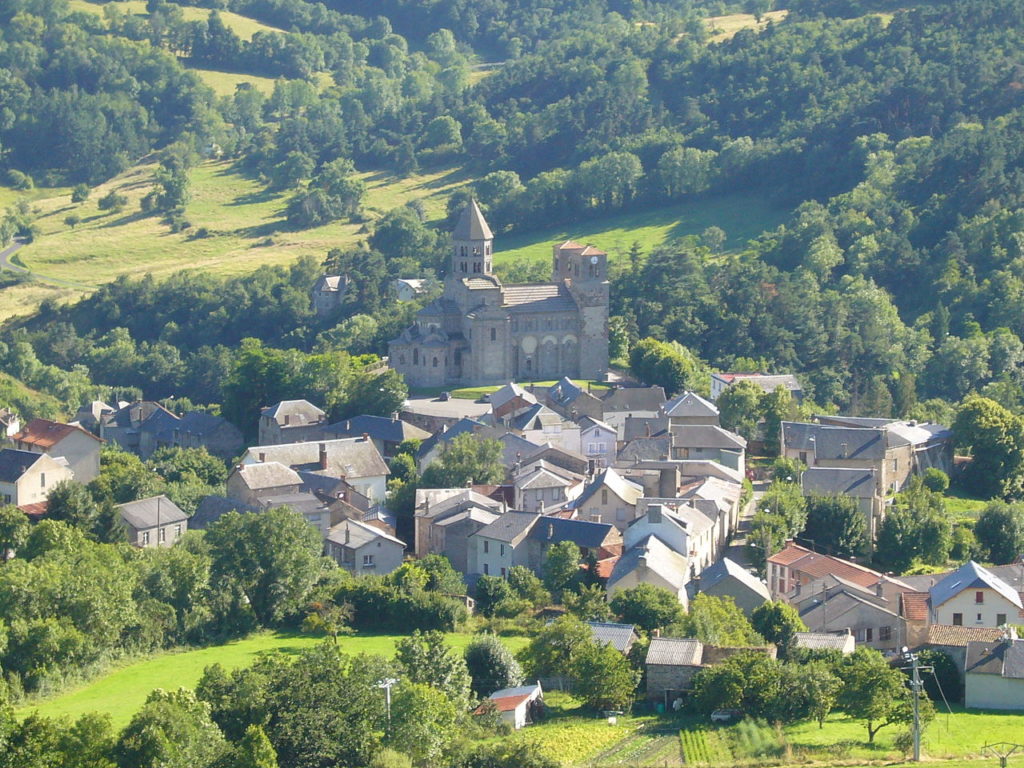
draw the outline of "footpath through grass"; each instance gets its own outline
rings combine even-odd
[[[153,689],[194,688],[207,666],[218,663],[230,670],[251,665],[260,654],[274,652],[293,655],[324,641],[323,637],[281,632],[262,632],[221,645],[191,650],[162,652],[125,664],[78,688],[46,699],[31,702],[17,709],[20,717],[35,711],[46,717],[68,717],[75,719],[88,712],[104,712],[110,714],[115,728],[123,727],[140,707]],[[395,642],[401,635],[362,634],[338,639],[343,651],[350,654],[367,653],[391,657],[395,651]],[[472,635],[467,633],[447,634],[447,642],[461,651],[470,642]],[[527,643],[527,638],[513,637],[501,639],[513,652]]]

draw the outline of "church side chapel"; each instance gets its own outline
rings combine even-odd
[[[419,312],[415,323],[389,344],[389,365],[404,375],[410,387],[471,386],[499,384],[510,381],[553,380],[562,377],[603,380],[608,370],[608,337],[609,289],[606,252],[568,240],[553,248],[552,281],[538,284],[504,285],[492,272],[494,236],[475,200],[462,211],[452,236],[452,256],[442,295]]]

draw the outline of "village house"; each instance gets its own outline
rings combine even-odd
[[[1024,640],[1018,639],[1014,630],[1008,629],[999,643],[983,642],[969,642],[967,649],[965,671],[965,705],[970,708],[1024,711]]]
[[[324,411],[305,400],[287,400],[262,409],[258,429],[258,441],[260,445],[275,445],[318,440],[326,438],[327,417]]]
[[[424,279],[414,278],[398,278],[392,281],[391,286],[397,299],[404,302],[413,300],[418,296],[426,292],[428,285],[428,281]]]
[[[662,499],[657,500],[643,499],[642,514],[629,524],[624,533],[624,544],[627,549],[635,546],[652,535],[687,560],[689,576],[695,576],[716,559],[718,552],[716,532],[716,521],[685,502]]]
[[[666,638],[656,637],[651,640],[645,660],[647,682],[646,697],[648,701],[662,704],[665,710],[677,711],[681,709],[691,689],[694,676],[704,668],[719,664],[736,655],[753,652],[775,659],[778,651],[775,646],[730,647],[705,644],[693,638]]]
[[[311,292],[311,299],[312,307],[317,316],[322,318],[330,315],[340,307],[346,295],[350,281],[348,275],[322,275],[315,283]]]
[[[623,531],[636,516],[637,503],[643,495],[643,488],[637,484],[625,479],[612,468],[606,468],[587,484],[579,496],[568,503],[567,508],[574,510],[580,519],[608,523]]]
[[[805,497],[816,496],[846,496],[856,499],[858,507],[865,520],[865,528],[872,542],[876,539],[878,527],[884,518],[886,506],[886,498],[879,493],[880,485],[874,468],[839,468],[811,467],[799,475],[802,492]]]
[[[591,462],[595,468],[602,469],[609,467],[615,460],[617,453],[617,443],[618,435],[616,429],[607,423],[585,415],[579,420],[581,453]]]
[[[699,592],[710,596],[731,598],[748,618],[759,607],[772,598],[766,585],[759,579],[729,557],[723,557],[701,571],[695,581]]]
[[[47,454],[6,448],[0,451],[0,502],[18,507],[31,516],[39,516],[44,512],[48,495],[57,484],[74,479],[74,474],[63,459],[55,459]]]
[[[266,497],[297,493],[302,489],[303,483],[299,474],[289,467],[279,462],[273,461],[251,464],[242,464],[233,468],[226,481],[227,497],[254,508],[260,506]]]
[[[30,421],[18,432],[11,436],[10,441],[17,450],[38,453],[45,453],[56,459],[63,459],[74,474],[75,480],[84,485],[99,476],[102,440],[91,433],[80,427],[38,418]]]
[[[526,540],[534,524],[541,516],[536,513],[508,511],[498,517],[492,522],[469,537],[468,554],[468,569],[467,573],[506,577],[510,568],[516,566],[531,567]]]
[[[642,583],[647,583],[664,588],[675,595],[683,606],[688,604],[686,586],[690,578],[690,569],[686,558],[669,547],[653,533],[626,549],[614,566],[606,587],[610,599],[618,590],[633,588]]]
[[[390,461],[396,454],[400,445],[407,440],[423,441],[431,437],[430,433],[398,418],[396,413],[391,418],[367,415],[359,415],[331,425],[325,430],[333,437],[339,438],[368,436],[386,461]]]
[[[527,511],[534,511],[542,513],[550,509],[558,509],[577,497],[584,489],[585,477],[541,460],[520,468],[512,477],[515,491],[515,509]]]
[[[578,385],[567,377],[563,377],[549,387],[532,387],[530,391],[543,403],[565,418],[575,421],[584,416],[588,416],[598,419],[603,419],[605,406],[604,401]]]
[[[193,411],[185,414],[172,423],[164,423],[161,429],[153,434],[153,450],[164,447],[175,448],[205,448],[211,455],[224,459],[229,459],[238,455],[244,447],[244,440],[241,431],[225,419],[205,412]]]
[[[431,554],[440,554],[448,557],[454,569],[462,573],[470,572],[469,544],[473,535],[496,520],[506,509],[506,504],[469,488],[448,489],[417,489],[415,498],[413,551],[418,558]]]
[[[134,453],[145,459],[149,458],[157,448],[156,435],[174,427],[178,420],[177,416],[156,401],[135,401],[110,412],[105,412],[101,415],[99,425],[99,435],[102,439],[117,445],[126,451]]]
[[[140,548],[161,547],[171,547],[184,535],[188,527],[188,515],[163,494],[119,505],[116,508],[125,527],[129,543]]]
[[[988,627],[999,627],[1009,624],[1020,624],[1024,618],[1024,603],[1021,593],[983,567],[973,561],[969,561],[930,588],[928,592],[928,620],[929,624],[966,625]]]
[[[357,575],[374,574],[385,575],[399,568],[403,563],[405,545],[402,541],[378,528],[363,522],[351,519],[346,519],[330,528],[325,540],[325,553],[337,562],[339,566]]]
[[[373,442],[366,437],[326,440],[319,442],[257,446],[248,448],[240,459],[243,465],[272,462],[278,462],[297,472],[307,490],[336,495],[347,485],[374,503],[381,503],[386,495],[386,481],[390,471]]]

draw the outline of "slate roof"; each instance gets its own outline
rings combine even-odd
[[[643,496],[644,492],[641,486],[625,479],[612,468],[606,468],[593,481],[587,484],[580,496],[571,503],[574,508],[579,508],[605,486],[628,504],[633,505]]]
[[[573,451],[546,443],[529,454],[525,454],[521,459],[524,465],[542,459],[555,466],[574,472],[586,472],[589,463],[586,457]]]
[[[708,448],[737,451],[746,450],[747,441],[740,436],[714,425],[680,425],[671,427],[672,441],[673,447]]]
[[[1019,593],[987,570],[973,561],[965,564],[944,578],[929,590],[932,607],[937,608],[965,590],[971,589],[988,588],[993,590],[1019,609],[1024,608],[1024,603]]]
[[[562,425],[563,418],[550,409],[540,404],[534,404],[524,412],[510,419],[510,424],[513,428],[524,431],[542,429],[546,426]]]
[[[210,435],[226,425],[238,433],[239,443],[242,439],[241,433],[225,419],[202,411],[190,411],[176,421],[163,423],[157,436],[163,440],[172,441],[176,431],[180,433],[190,433],[201,437]]]
[[[706,417],[712,417],[716,419],[719,417],[719,410],[714,404],[693,392],[685,392],[662,405],[662,410],[667,416],[679,418]]]
[[[342,477],[355,478],[381,476],[391,473],[375,445],[370,441],[359,438],[343,438],[330,440],[253,447],[248,449],[245,456],[251,459],[263,454],[267,462],[279,462],[296,470],[309,472],[331,477]],[[327,453],[327,467],[323,470],[319,465],[320,446],[324,446]]]
[[[666,401],[666,396],[663,388],[659,386],[651,386],[649,387],[617,387],[604,397],[603,401],[606,412],[645,411],[657,412]]]
[[[542,460],[538,466],[518,479],[515,484],[520,490],[524,490],[536,488],[569,487],[576,485],[582,478],[575,480],[565,477],[563,474],[550,470]]]
[[[532,404],[537,404],[537,398],[531,393],[522,388],[520,385],[514,382],[509,382],[501,387],[490,395],[490,402],[492,411],[496,410],[518,397]]]
[[[541,516],[536,513],[510,511],[500,515],[495,521],[473,534],[492,539],[512,543],[526,535]]]
[[[762,597],[767,601],[771,599],[770,593],[767,587],[762,581],[731,559],[724,557],[702,571],[700,575],[700,591],[708,591],[723,581],[729,578],[735,579],[750,590]]]
[[[423,441],[420,446],[418,457],[423,457],[430,453],[436,445],[442,442],[446,442],[461,434],[472,433],[487,426],[479,421],[465,417],[458,421],[446,430],[436,432],[433,436]]]
[[[844,459],[874,461],[884,458],[889,445],[884,428],[870,429],[850,427],[835,427],[793,422],[782,422],[783,438],[786,449],[813,452],[818,459],[835,460]]]
[[[1005,640],[997,644],[973,641],[968,643],[967,647],[965,669],[966,674],[996,675],[1006,679],[1024,679],[1024,640]]]
[[[261,490],[302,484],[302,480],[298,473],[286,465],[277,461],[269,461],[255,464],[244,464],[235,470],[248,489],[253,490]]]
[[[582,431],[596,428],[605,430],[617,435],[617,429],[611,426],[604,421],[588,416],[584,416],[577,421]]]
[[[117,505],[120,515],[125,522],[136,530],[143,530],[172,523],[176,523],[188,520],[188,515],[163,494],[119,505]]]
[[[794,638],[796,647],[814,650],[833,650],[845,653],[850,653],[854,651],[855,641],[852,635],[846,634],[818,633],[814,632],[796,632]]]
[[[801,474],[801,486],[805,495],[845,495],[857,498],[871,498],[879,494],[874,469],[811,467]]]
[[[678,591],[682,590],[687,580],[689,567],[686,558],[674,551],[660,540],[657,536],[650,534],[625,552],[616,564],[608,581],[608,588],[639,567],[641,558],[645,559],[647,568],[657,574]]]
[[[563,406],[569,404],[578,397],[583,394],[583,390],[568,378],[564,377],[548,388],[548,397],[555,403]]]
[[[360,415],[327,426],[327,431],[342,436],[359,436],[367,434],[373,439],[394,443],[400,443],[407,439],[425,440],[431,437],[430,433],[403,420],[369,415]]]
[[[699,640],[690,638],[652,638],[648,650],[646,661],[646,665],[673,666],[700,666],[703,655],[703,645]]]
[[[242,502],[222,496],[212,495],[203,498],[199,503],[195,512],[189,520],[189,529],[202,530],[229,512],[234,511],[243,513],[256,511]]]
[[[849,611],[859,607],[864,606],[892,616],[892,622],[898,621],[898,617],[884,606],[868,598],[862,597],[849,591],[844,591],[830,594],[824,602],[818,598],[810,600],[799,614],[807,626],[817,626],[825,623],[826,619],[833,622]]]
[[[405,543],[378,528],[363,522],[351,519],[347,519],[328,529],[327,540],[340,546],[356,549],[375,541],[385,541],[399,545],[404,549]],[[346,543],[346,532],[349,536]]]
[[[634,625],[630,624],[590,621],[585,623],[590,627],[594,641],[602,645],[610,645],[623,654],[627,653],[637,638]]]
[[[601,546],[612,531],[616,530],[614,526],[610,524],[555,517],[543,517],[537,521],[529,531],[528,539],[555,544],[564,541],[572,541],[581,547],[595,549]]]
[[[493,240],[493,234],[484,217],[475,199],[471,199],[469,203],[464,207],[452,234],[453,240]]]
[[[659,436],[649,437],[638,437],[625,444],[619,451],[617,455],[617,461],[621,464],[643,461],[652,461],[667,460],[671,455],[672,441],[670,435],[664,434]]]
[[[575,311],[578,307],[566,288],[561,284],[543,283],[539,284],[507,285],[502,290],[503,307],[514,313],[525,312],[560,312]]]
[[[284,417],[289,416],[288,427],[319,423],[326,414],[320,408],[305,400],[284,400],[274,405],[261,409],[261,415],[270,417],[282,426],[285,426]]]
[[[51,448],[74,432],[80,432],[97,442],[102,444],[103,440],[78,426],[61,423],[39,418],[35,418],[30,421],[17,433],[9,438],[13,441],[35,446],[45,451]]]
[[[10,448],[5,448],[0,451],[0,482],[9,483],[14,483],[41,458],[44,454],[34,452],[18,450]]]

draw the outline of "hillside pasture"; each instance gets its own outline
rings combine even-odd
[[[118,0],[114,2],[106,2],[102,0],[69,0],[69,6],[72,11],[82,11],[100,14],[104,14],[104,8],[109,5],[126,14],[145,17],[149,15],[146,9],[146,0]],[[282,32],[283,30],[263,23],[249,17],[225,10],[218,11],[223,23],[242,39],[248,41],[258,32]],[[206,20],[212,9],[192,6],[180,5],[183,17],[187,21]]]

